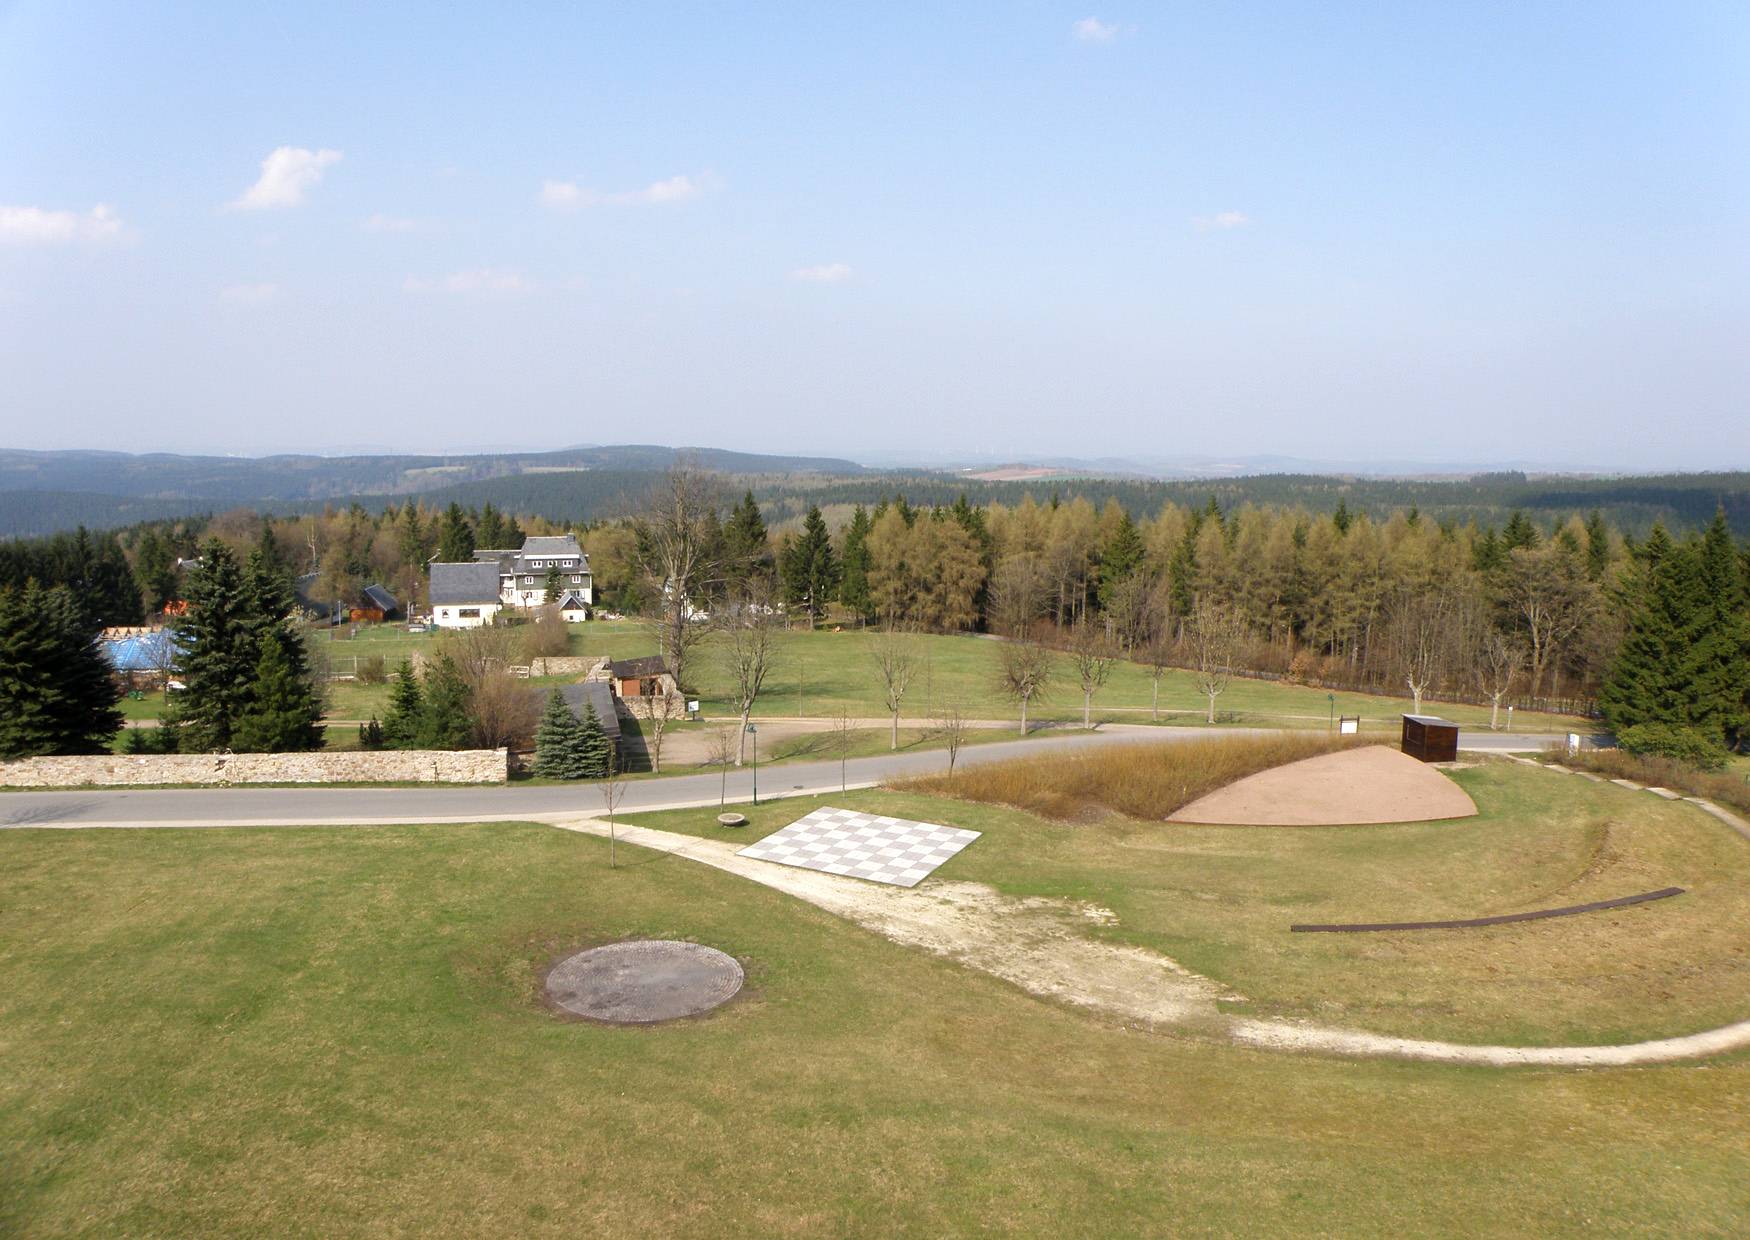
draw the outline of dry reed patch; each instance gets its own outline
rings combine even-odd
[[[1162,821],[1187,804],[1238,779],[1281,765],[1353,747],[1356,739],[1311,735],[1225,737],[1118,746],[1096,750],[1057,752],[977,766],[954,774],[923,777],[893,785],[902,790],[1010,806],[1059,821],[1083,821],[1108,812],[1144,820]]]

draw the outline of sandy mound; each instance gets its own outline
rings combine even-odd
[[[1467,817],[1479,812],[1470,797],[1444,774],[1389,747],[1371,746],[1301,760],[1244,778],[1201,798],[1171,815],[1169,821],[1208,824],[1249,825],[1332,825],[1405,822]]]

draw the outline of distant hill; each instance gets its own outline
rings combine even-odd
[[[283,455],[258,458],[74,451],[0,450],[0,536],[47,533],[81,524],[99,528],[236,507],[275,507],[284,512],[303,504],[428,493],[477,482],[573,478],[589,473],[617,474],[659,471],[684,458],[706,469],[735,474],[857,476],[863,467],[844,459],[744,453],[711,448],[673,448],[654,445],[611,445],[532,453],[433,455]],[[602,480],[573,482],[575,493],[610,492],[627,484]]]

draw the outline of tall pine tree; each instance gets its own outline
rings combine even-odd
[[[445,511],[440,520],[438,534],[438,558],[440,562],[466,562],[472,558],[476,545],[474,529],[458,503],[452,502]]]
[[[322,704],[307,677],[301,673],[301,648],[297,659],[292,658],[291,647],[300,646],[297,636],[281,629],[267,633],[262,640],[249,700],[239,717],[233,735],[233,747],[246,752],[300,752],[320,748],[325,736],[319,724]]]
[[[455,660],[445,652],[431,662],[422,686],[423,702],[417,748],[459,750],[468,748],[472,728],[470,691]]]
[[[828,604],[838,591],[840,572],[823,517],[817,505],[811,505],[805,518],[802,533],[787,546],[782,570],[786,601],[791,605],[805,608],[812,622],[824,615]]]
[[[199,564],[190,571],[186,591],[187,611],[172,622],[178,653],[176,670],[185,688],[172,699],[171,725],[183,729],[183,747],[198,753],[231,748],[237,722],[248,704],[258,658],[257,631],[246,597],[243,575],[231,550],[214,538],[204,546]]]
[[[424,720],[424,698],[420,682],[409,661],[403,660],[396,672],[390,692],[390,705],[381,726],[384,746],[396,749],[412,749],[418,747]]]
[[[119,695],[110,667],[100,650],[92,620],[65,586],[44,590],[32,583],[22,588],[0,587],[0,758],[103,753],[124,721],[115,706]]]
[[[868,513],[860,503],[855,508],[845,534],[839,598],[842,604],[855,615],[867,619],[874,615],[869,581],[870,553],[866,542],[873,524]]]

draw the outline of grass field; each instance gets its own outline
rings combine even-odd
[[[1480,808],[1477,817],[1445,822],[1334,828],[1224,827],[1139,821],[1113,814],[1068,825],[1001,807],[886,790],[832,795],[829,803],[978,830],[985,835],[941,872],[1021,897],[1044,896],[1091,902],[1116,912],[1116,924],[1088,932],[1156,950],[1246,995],[1235,1014],[1298,1017],[1390,1034],[1530,1045],[1608,1043],[1683,1034],[1750,1017],[1750,845],[1694,807],[1496,760],[1454,775]],[[1571,905],[1673,886],[1688,889],[1677,899],[1598,914],[1474,930],[1367,935],[1290,935],[1289,924],[1456,919]],[[749,843],[823,802],[798,799],[751,811],[752,827],[729,830],[716,825],[713,812],[681,811],[637,816],[642,825]]]
[[[1026,996],[985,976],[882,939],[773,891],[676,859],[621,846],[622,868],[606,868],[606,842],[530,825],[332,830],[0,832],[0,1235],[1738,1234],[1750,1204],[1750,1059],[1631,1071],[1516,1071],[1294,1057],[1140,1032]],[[1290,912],[1346,908],[1325,889],[1341,869],[1357,873],[1371,913],[1457,900],[1457,887],[1490,886],[1494,902],[1544,898],[1576,860],[1583,827],[1558,824],[1548,847],[1538,817],[1479,824],[1461,877],[1445,852],[1391,828],[1264,837],[1200,828],[1064,828],[987,807],[860,794],[895,809],[975,813],[988,836],[954,862],[955,876],[1106,900],[1120,912],[1122,933],[1177,949],[1188,965],[1244,977],[1257,1002],[1294,1000],[1295,979],[1367,976],[1411,965],[1403,992],[1373,983],[1374,1003],[1417,1003],[1462,1024],[1468,983],[1434,988],[1410,960],[1291,962],[1230,941],[1273,933]],[[744,995],[708,1018],[651,1029],[619,1029],[555,1019],[537,1001],[547,962],[586,945],[632,936],[692,937],[734,953],[749,969]],[[1672,833],[1671,854],[1718,860],[1703,833],[1686,831],[1676,809],[1648,803],[1649,835]],[[1646,934],[1618,942],[1615,973],[1640,968]],[[1529,776],[1517,812],[1548,809]],[[1374,1014],[1367,1005],[1309,1013],[1325,1020]],[[1466,774],[1480,800],[1493,771]]]

